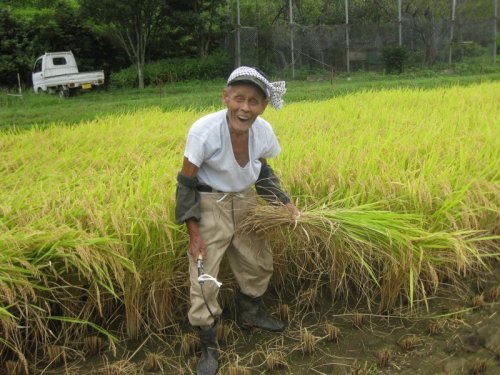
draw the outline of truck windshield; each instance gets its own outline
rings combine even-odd
[[[35,63],[33,71],[35,73],[40,72],[42,69],[42,58],[39,58]]]

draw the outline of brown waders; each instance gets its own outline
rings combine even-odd
[[[238,225],[256,203],[255,192],[250,189],[241,193],[214,193],[200,192],[200,199],[201,219],[199,223],[199,228],[207,249],[207,257],[203,260],[204,272],[208,275],[217,278],[223,256],[227,256],[230,267],[240,288],[237,298],[237,323],[243,329],[256,327],[272,331],[281,331],[285,327],[281,322],[266,315],[261,308],[261,297],[266,291],[273,272],[273,264],[272,253],[262,237],[255,234],[242,234],[237,231]],[[215,374],[217,370],[217,361],[218,357],[215,320],[211,315],[205,303],[198,280],[198,271],[196,263],[190,260],[190,280],[191,284],[190,293],[191,306],[188,316],[191,325],[200,327],[199,334],[202,347],[202,356],[197,368],[198,374]],[[208,306],[216,318],[221,314],[222,310],[217,301],[218,287],[212,282],[203,282],[203,292]]]

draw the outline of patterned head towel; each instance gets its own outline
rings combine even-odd
[[[282,109],[284,102],[282,99],[282,95],[286,92],[285,81],[270,82],[259,69],[243,66],[234,70],[229,77],[227,81],[228,86],[237,82],[249,82],[258,86],[262,91],[266,99],[269,98],[272,107],[276,109]]]

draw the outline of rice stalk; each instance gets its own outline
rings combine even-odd
[[[352,315],[351,320],[353,326],[357,328],[361,328],[363,325],[365,321],[365,315],[362,313],[358,312],[354,312]]]
[[[283,322],[290,322],[290,309],[288,304],[280,304],[278,309],[278,313],[279,319]]]
[[[419,338],[415,335],[410,335],[403,338],[400,343],[401,346],[404,351],[410,351],[414,350],[417,346],[421,344],[421,339]]]
[[[102,338],[98,336],[87,336],[89,337],[85,337],[83,341],[85,349],[90,356],[94,356],[100,353],[104,348],[104,342]]]
[[[338,327],[332,324],[328,323],[326,323],[324,328],[326,335],[326,340],[329,342],[336,343],[339,341],[340,331]]]
[[[200,342],[197,336],[191,333],[186,334],[182,335],[181,340],[181,354],[185,357],[193,356],[197,353],[200,348]]]
[[[427,328],[430,335],[436,335],[442,333],[444,330],[444,326],[445,328],[446,321],[444,320],[438,319],[440,320],[431,320],[428,325],[428,328]]]
[[[56,345],[49,345],[46,349],[47,356],[49,361],[51,365],[58,365],[62,363],[66,364],[68,358],[67,354],[66,349],[64,346]]]
[[[283,351],[276,349],[268,349],[263,353],[264,359],[264,366],[267,370],[274,371],[282,369],[288,369],[289,367],[286,355]]]
[[[220,322],[217,325],[216,330],[217,340],[219,344],[225,344],[229,342],[229,338],[232,333],[234,333],[234,328],[232,323]]]
[[[484,294],[480,294],[472,297],[471,302],[471,306],[475,308],[480,308],[484,306],[485,302]]]
[[[369,373],[367,369],[365,368],[351,368],[350,370],[350,374],[353,375],[367,375]]]
[[[105,357],[105,365],[99,369],[99,373],[106,375],[130,375],[139,374],[139,369],[137,365],[127,359],[109,362],[109,358]]]
[[[385,348],[378,352],[377,353],[377,364],[380,369],[386,368],[389,364],[391,356],[391,351],[387,348]]]
[[[481,375],[487,372],[487,364],[485,360],[480,358],[476,358],[473,363],[471,367],[470,372],[473,375]]]
[[[24,375],[28,374],[28,371],[24,369],[20,362],[18,361],[7,360],[5,363],[5,370],[7,375]]]
[[[297,306],[304,312],[310,312],[310,311],[314,312],[318,304],[319,304],[317,288],[309,288],[305,290],[301,291],[297,297]]]
[[[236,364],[230,364],[228,370],[229,375],[250,375],[251,373],[250,369],[246,368],[247,367],[242,367]]]
[[[311,332],[306,329],[308,328],[303,328],[305,329],[301,329],[300,335],[301,343],[301,349],[304,354],[311,354],[315,352],[317,339]]]
[[[500,298],[500,285],[495,285],[497,286],[492,286],[486,293],[486,297],[489,302],[495,302],[499,300]],[[0,314],[1,316],[1,312]]]
[[[166,356],[159,353],[149,352],[147,352],[144,361],[144,366],[145,370],[150,371],[159,371],[164,374],[164,367],[166,360]]]
[[[480,256],[469,244],[478,234],[472,231],[450,232],[431,232],[425,229],[425,224],[422,217],[416,214],[398,213],[380,209],[381,203],[364,205],[351,208],[341,206],[344,202],[325,202],[302,210],[300,217],[294,222],[285,210],[270,206],[256,206],[238,229],[244,233],[251,232],[264,233],[276,243],[278,238],[282,238],[283,248],[293,238],[293,247],[300,249],[306,247],[309,251],[297,251],[293,256],[298,258],[294,263],[298,265],[296,272],[300,279],[306,278],[308,267],[317,274],[328,274],[330,285],[335,293],[346,293],[348,273],[350,280],[369,301],[373,301],[376,294],[380,294],[380,306],[383,310],[392,308],[403,291],[411,309],[417,299],[425,299],[428,293],[435,293],[439,284],[437,268],[455,269],[456,275],[464,274],[469,269],[485,265]],[[309,254],[306,259],[300,256],[305,253]]]
[[[93,329],[104,335],[108,340],[109,346],[113,353],[117,352],[116,351],[115,342],[117,342],[117,338],[112,334],[101,327],[91,322],[73,318],[56,316],[52,316],[48,318],[50,320],[68,323],[75,325],[79,325],[91,327]],[[100,340],[91,339],[99,342]]]

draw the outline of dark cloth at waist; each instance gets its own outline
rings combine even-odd
[[[198,186],[197,184],[197,189],[199,192],[216,193],[223,193],[223,192],[212,188],[211,186],[204,184],[199,184]]]
[[[241,195],[241,194],[245,195],[249,193],[249,192],[253,189],[249,188],[246,190],[239,192],[227,192],[215,189],[210,186],[206,184],[198,184],[196,188],[198,192],[206,193],[210,193],[229,194],[236,194]]]

